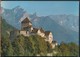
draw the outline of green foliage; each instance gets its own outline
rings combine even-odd
[[[38,43],[36,48],[38,48],[38,53],[42,53],[40,52],[46,53],[47,51],[46,52],[47,48],[47,45],[43,38],[37,35],[31,37],[34,37],[31,39],[33,39],[35,43],[34,42],[35,46],[37,42]],[[36,49],[35,48],[35,50],[36,50]]]
[[[25,47],[24,47],[26,51],[25,50],[25,55],[29,55],[27,56],[31,55],[32,55],[32,54],[34,51],[34,45],[33,47],[34,43],[30,40],[32,40],[31,37],[25,37],[25,41],[24,39],[25,45],[24,43]],[[29,53],[29,54],[28,54],[28,53]]]
[[[14,55],[21,56],[25,55],[24,54],[24,38],[21,36],[17,38],[16,37],[12,44],[14,49]]]
[[[34,35],[36,36],[25,37],[25,48],[27,48],[27,51],[34,55],[42,53],[45,54],[47,51],[47,45],[43,38],[39,37],[41,36]]]
[[[72,42],[70,43],[65,43],[63,42],[54,49],[59,52],[55,55],[58,56],[79,56],[79,46],[76,44]]]
[[[47,52],[50,53],[53,51],[50,43],[48,41],[47,43]]]
[[[76,56],[79,55],[79,46],[76,44],[72,42],[70,43],[68,43],[69,49],[72,55]]]
[[[14,55],[20,56],[24,55],[25,56],[32,56],[37,54],[46,55],[48,46],[47,45],[47,44],[43,38],[37,35],[33,35],[29,37],[25,37],[21,35],[16,38],[15,39],[12,43],[12,44],[14,51]]]
[[[9,38],[6,38],[2,37],[2,41],[1,45],[2,43],[1,49],[2,47],[2,56],[12,56],[13,54],[13,49],[10,41]]]
[[[15,29],[13,27],[8,24],[7,23],[3,18],[2,21],[2,26],[1,24],[2,28],[1,26],[2,30],[1,29],[2,33],[0,34],[2,34],[1,39],[1,49],[2,51],[1,52],[2,56],[12,56],[13,54],[13,50],[14,52],[10,39],[9,38],[9,34],[5,31],[9,31]]]

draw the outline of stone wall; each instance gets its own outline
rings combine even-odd
[[[32,25],[31,23],[22,23],[21,26],[22,29],[29,26],[33,26]]]
[[[49,37],[49,41],[51,44],[53,40],[53,36],[52,33],[50,33],[48,39]]]
[[[45,41],[49,41],[47,42],[52,43],[53,39],[53,36],[51,32],[49,35],[45,36]]]
[[[20,31],[20,35],[29,36],[29,32],[27,31]]]
[[[26,31],[20,31],[20,35],[22,35],[26,36],[27,32],[26,34]]]

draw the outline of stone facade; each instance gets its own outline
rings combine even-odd
[[[49,41],[47,42],[52,43],[53,39],[53,36],[51,32],[49,31],[45,31],[45,41]]]
[[[21,32],[20,30],[20,35],[29,36],[29,31],[22,30]]]
[[[48,35],[49,41],[51,44],[53,40],[53,36],[51,32],[50,31],[49,37]]]
[[[32,24],[28,18],[25,18],[21,23],[21,29],[23,30],[30,29],[31,26],[32,28]]]
[[[37,33],[39,35],[42,37],[45,37],[45,33],[40,30],[42,29],[39,29]]]
[[[51,44],[53,49],[59,44],[55,41],[51,41],[53,42]]]

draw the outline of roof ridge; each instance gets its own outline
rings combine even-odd
[[[27,17],[20,23],[23,23],[30,22],[29,18]]]

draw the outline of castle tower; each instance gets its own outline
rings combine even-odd
[[[26,17],[21,23],[21,30],[31,31],[33,27],[32,28],[32,24],[28,18]]]

